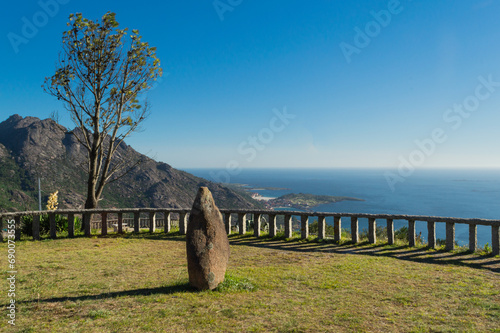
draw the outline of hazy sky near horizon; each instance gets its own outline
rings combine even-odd
[[[146,95],[152,104],[151,115],[143,125],[143,131],[133,135],[126,142],[141,152],[179,168],[340,167],[372,167],[395,168],[407,165],[417,168],[453,167],[500,167],[500,0],[457,1],[367,1],[316,0],[312,1],[187,0],[179,1],[42,0],[5,3],[0,25],[2,74],[0,78],[1,122],[13,114],[48,118],[53,111],[58,111],[61,123],[69,128],[73,126],[61,103],[42,91],[44,78],[53,74],[69,14],[80,12],[88,19],[98,19],[108,11],[115,12],[121,26],[139,30],[144,40],[157,47],[164,73],[163,79]]]

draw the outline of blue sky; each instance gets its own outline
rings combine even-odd
[[[340,167],[371,167],[394,168],[410,165],[415,168],[458,167],[500,167],[500,1],[481,0],[475,1],[336,1],[330,0],[300,1],[199,0],[171,1],[114,1],[43,0],[5,4],[0,24],[2,73],[0,77],[1,121],[13,114],[48,118],[53,111],[58,111],[63,125],[73,127],[61,104],[41,89],[44,78],[53,74],[69,14],[79,12],[89,19],[98,19],[107,11],[116,12],[120,26],[139,30],[144,40],[157,47],[165,76],[147,95],[152,105],[151,115],[143,125],[143,131],[133,135],[126,142],[141,152],[179,168]],[[24,38],[23,43],[11,42],[14,35]],[[26,23],[35,24],[36,32],[25,28]]]

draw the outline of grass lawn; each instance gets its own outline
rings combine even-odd
[[[356,245],[294,240],[288,241],[230,235],[231,255],[225,282],[218,291],[196,292],[188,286],[184,236],[158,233],[133,235],[35,241],[20,241],[16,243],[16,259],[17,273],[16,292],[17,314],[15,328],[7,323],[8,287],[5,278],[0,299],[3,313],[0,323],[0,330],[16,332],[349,332],[471,332],[500,331],[500,258],[459,252],[445,252],[408,247],[404,245]],[[7,276],[7,246],[4,242],[0,247],[2,276]]]

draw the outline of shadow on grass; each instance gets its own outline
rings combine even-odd
[[[69,297],[59,297],[36,300],[30,300],[15,302],[24,304],[29,303],[56,303],[69,301],[72,302],[92,300],[112,299],[120,297],[133,296],[167,295],[178,293],[198,293],[203,292],[193,287],[187,282],[177,283],[173,285],[154,288],[146,288],[122,291],[108,292],[95,295],[89,295]],[[220,293],[244,291],[256,291],[258,288],[247,279],[232,275],[226,274],[224,281],[215,289],[210,292]],[[10,304],[2,304],[1,306],[7,306]]]
[[[122,291],[112,292],[108,292],[95,295],[89,295],[69,297],[63,297],[43,299],[37,300],[21,301],[15,303],[55,303],[68,301],[73,302],[90,300],[109,299],[120,297],[131,296],[167,295],[177,293],[187,292],[191,293],[195,293],[200,292],[191,286],[187,283],[174,284],[176,285],[153,288],[146,288]],[[1,306],[7,306],[6,304]]]
[[[117,238],[132,239],[140,239],[155,240],[178,241],[185,241],[185,235],[181,235],[179,231],[172,232],[168,233],[160,232],[156,232],[152,233],[148,231],[142,231],[139,233],[121,233],[123,234],[114,233],[103,236],[98,234],[97,238],[108,238],[113,239]]]
[[[313,252],[365,255],[390,257],[409,261],[442,265],[454,265],[489,270],[496,273],[500,273],[500,259],[490,254],[484,255],[475,254],[468,251],[447,251],[443,249],[431,249],[422,245],[415,247],[402,244],[389,245],[385,243],[370,244],[364,239],[357,243],[346,241],[337,242],[330,239],[323,240],[313,239],[302,240],[299,235],[288,239],[281,235],[272,238],[266,235],[256,238],[250,232],[244,235],[232,234],[228,237],[231,245],[238,245],[287,251],[302,252],[302,253]],[[109,234],[105,236],[92,236],[99,238],[107,238],[142,239],[185,242],[185,235],[181,235],[178,231],[168,233],[158,232],[152,233],[146,231],[139,233]],[[83,238],[82,234],[74,238]]]
[[[389,245],[386,243],[380,243],[373,245],[365,241],[356,244],[351,242],[334,242],[330,240],[323,241],[309,240],[304,241],[297,238],[284,240],[280,238],[269,238],[261,237],[257,238],[246,235],[242,236],[236,235],[230,237],[230,245],[237,245],[261,248],[268,248],[278,250],[300,252],[315,252],[362,255],[379,256],[388,257],[422,263],[427,263],[441,265],[453,265],[478,269],[489,270],[496,273],[500,273],[500,259],[492,255],[479,255],[471,253],[467,251],[456,251],[434,250],[422,245],[415,247],[409,247],[409,245]]]

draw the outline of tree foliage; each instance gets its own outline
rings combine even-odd
[[[85,169],[89,175],[86,208],[95,208],[102,194],[105,185],[123,175],[130,166],[120,162],[112,162],[112,158],[119,146],[128,135],[135,131],[148,114],[149,106],[146,99],[141,99],[140,95],[150,89],[155,80],[161,76],[160,62],[156,55],[156,49],[143,42],[138,30],[120,29],[114,13],[108,12],[98,21],[87,20],[79,13],[70,15],[68,25],[71,28],[63,33],[61,52],[54,76],[46,78],[43,87],[46,92],[62,101],[71,118],[80,130],[74,132],[75,137],[86,149],[88,157]]]

